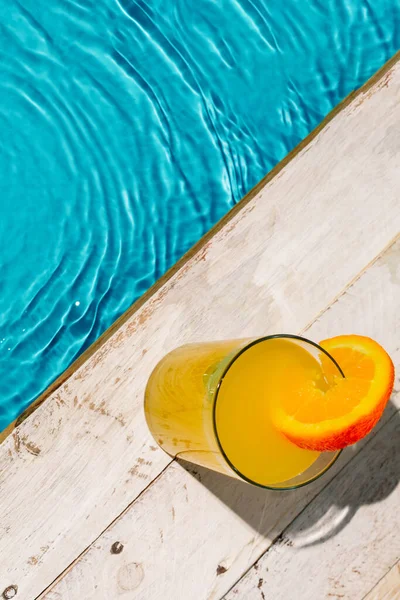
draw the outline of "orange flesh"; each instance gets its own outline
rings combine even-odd
[[[337,450],[356,442],[366,435],[378,421],[390,396],[394,381],[394,368],[391,359],[382,347],[373,340],[362,336],[351,335],[338,337],[322,341],[321,345],[338,363],[345,375],[345,379],[338,377],[330,360],[322,355],[324,377],[308,381],[304,386],[282,402],[275,414],[275,426],[291,441],[301,448],[318,451]]]

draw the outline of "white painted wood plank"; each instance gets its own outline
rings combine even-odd
[[[220,598],[257,559],[283,530],[349,461],[348,474],[331,495],[322,494],[322,504],[316,497],[311,515],[318,515],[323,508],[321,519],[314,524],[313,539],[320,539],[340,525],[349,513],[345,501],[347,496],[358,483],[352,476],[356,453],[361,452],[359,470],[363,477],[381,473],[378,453],[370,453],[371,438],[378,435],[380,445],[395,424],[398,430],[399,416],[393,417],[400,406],[400,394],[396,393],[378,428],[365,440],[347,451],[330,473],[311,485],[292,493],[261,490],[197,467],[190,469],[194,476],[174,462],[123,516],[100,537],[92,547],[42,600],[74,600],[80,598],[87,600],[117,598],[123,590],[128,572],[132,575],[131,590],[137,600],[194,598],[201,600]],[[400,240],[373,265],[305,333],[313,339],[343,332],[359,331],[380,339],[392,354],[396,364],[400,367],[400,351],[398,335],[400,328]],[[392,502],[387,508],[374,486],[367,497],[372,507],[366,518],[381,513],[387,531],[397,523],[396,504]],[[369,549],[375,570],[369,570],[369,584],[387,571],[387,560],[392,559],[396,546],[384,553],[385,538]],[[257,587],[261,576],[253,570],[248,584],[235,598],[261,597]],[[347,536],[362,544],[364,523],[354,521],[357,526],[353,531],[353,521],[345,529]],[[284,598],[296,598],[296,577],[286,584]],[[275,573],[274,594],[286,577],[284,564],[282,570]],[[397,485],[400,472],[393,478],[388,471],[386,484],[389,492]],[[112,555],[109,549],[117,540],[125,547],[119,555]],[[320,578],[330,578],[328,554]],[[359,489],[349,507],[350,514],[354,509],[356,499],[363,496]],[[318,587],[314,593],[303,597],[323,599]],[[334,546],[330,550],[333,561],[340,562]],[[326,542],[318,545],[317,556],[325,547]],[[386,447],[385,456],[392,452],[392,446]],[[267,598],[275,598],[272,592]]]
[[[391,569],[367,595],[363,600],[398,600],[400,597],[400,560]]]
[[[12,583],[18,585],[21,598],[34,598],[94,540],[168,463],[168,459],[154,444],[145,426],[142,407],[144,384],[157,361],[173,347],[191,340],[239,337],[300,330],[397,234],[400,224],[398,205],[400,174],[398,170],[399,148],[392,132],[400,129],[400,70],[398,64],[330,122],[319,135],[270,181],[228,222],[99,348],[94,355],[0,446],[0,591]]]

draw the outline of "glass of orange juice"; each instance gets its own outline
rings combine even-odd
[[[319,452],[303,449],[295,445],[274,427],[273,420],[274,408],[285,398],[309,382],[325,390],[329,385],[325,376],[327,365],[331,375],[344,376],[335,360],[322,348],[315,343],[298,336],[281,334],[253,340],[248,339],[187,344],[172,351],[159,362],[150,377],[145,394],[145,413],[149,428],[158,444],[172,456],[186,460],[262,487],[276,489],[290,489],[299,487],[316,479],[334,463],[341,451]]]

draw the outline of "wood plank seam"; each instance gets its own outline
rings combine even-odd
[[[300,334],[302,335],[331,308],[334,304],[338,302],[342,296],[344,296],[349,289],[354,286],[355,283],[376,263],[384,256],[386,252],[392,248],[400,238],[400,232],[393,237],[389,243],[385,245],[385,246],[367,265],[360,269],[359,273],[352,278],[343,288],[338,294],[333,297],[332,301],[321,310],[301,331]]]
[[[397,565],[399,565],[400,556],[390,567],[387,571],[363,597],[362,600],[367,600],[371,595],[382,583],[385,579],[396,566]]]
[[[317,499],[307,511],[299,516],[280,542],[268,551],[255,566],[224,598],[231,600],[244,597],[257,587],[258,581],[267,598],[285,600],[294,591],[294,596],[305,600],[311,598],[344,598],[361,600],[370,589],[377,589],[374,594],[365,597],[372,600],[398,599],[400,590],[400,582],[397,569],[382,580],[382,573],[388,575],[387,570],[400,555],[400,546],[397,536],[399,485],[398,441],[400,433],[400,420],[398,410],[386,424],[368,447],[369,452],[358,454],[356,464],[334,479],[321,498]],[[322,536],[323,543],[313,534],[312,523],[318,523],[317,532],[323,533],[327,523],[339,523],[339,529]],[[326,512],[328,506],[336,507],[336,519]],[[358,479],[352,476],[352,470],[360,475],[361,488],[357,488]],[[372,459],[373,473],[368,470],[368,457]],[[384,476],[385,466],[389,464],[388,479]],[[374,587],[378,578],[386,584]],[[331,506],[330,496],[336,499]],[[344,528],[340,523],[344,515]],[[398,593],[391,594],[395,587]]]
[[[252,569],[254,569],[258,562],[271,552],[277,544],[281,543],[285,538],[285,533],[290,529],[294,522],[303,515],[312,503],[316,500],[317,496],[309,501],[303,508],[273,541],[268,547],[241,576],[219,600],[223,600]],[[341,469],[337,472],[336,477],[354,461],[360,457],[356,453],[347,463],[343,465]],[[388,426],[391,422],[398,414],[400,410],[398,410],[385,422],[384,427]],[[375,435],[371,435],[363,448],[363,451],[374,441]],[[329,480],[326,485],[322,487],[318,494],[319,496],[330,484],[331,486],[333,480]],[[369,592],[364,597],[364,598],[368,596]],[[397,560],[393,563],[396,564]]]
[[[125,515],[131,508],[141,497],[152,484],[157,482],[167,470],[175,459],[172,459],[159,473],[150,483],[147,487],[142,490],[110,524],[87,546],[58,576],[54,581],[50,583],[48,587],[43,590],[36,596],[34,600],[38,600],[42,596],[52,589],[59,581],[63,579],[68,572],[73,569],[76,564],[87,554],[90,549],[109,528],[117,521]]]

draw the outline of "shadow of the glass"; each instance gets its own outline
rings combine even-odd
[[[389,401],[385,414],[385,424],[377,431],[373,431],[363,443],[364,447],[357,453],[357,446],[347,448],[332,467],[319,479],[301,488],[290,491],[266,490],[218,473],[182,460],[177,461],[185,470],[198,480],[222,502],[261,535],[274,539],[290,524],[290,535],[298,538],[302,547],[321,543],[334,536],[349,524],[359,508],[364,505],[380,502],[389,496],[398,485],[400,478],[400,414],[395,405]],[[307,511],[307,519],[294,519],[317,494],[319,498],[314,502],[312,511]]]

